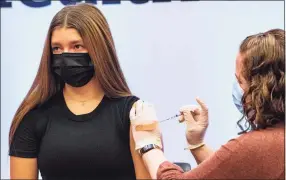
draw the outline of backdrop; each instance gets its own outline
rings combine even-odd
[[[205,1],[183,2],[179,1],[165,2],[149,2],[140,4],[125,1],[118,4],[103,4],[99,1],[96,6],[102,10],[110,25],[113,35],[121,65],[133,93],[139,97],[154,103],[157,109],[158,117],[162,120],[177,113],[180,107],[186,104],[195,103],[195,97],[199,95],[209,106],[210,125],[206,135],[206,141],[213,149],[217,149],[231,138],[236,136],[240,129],[235,125],[241,115],[233,104],[231,93],[234,77],[235,59],[240,42],[248,35],[268,30],[272,28],[284,28],[284,2],[262,2],[257,1],[249,2],[217,2]],[[14,1],[10,4],[4,3],[1,11],[1,159],[1,179],[9,178],[8,133],[11,121],[16,110],[29,89],[36,74],[42,52],[44,41],[50,21],[59,10],[64,7],[63,3],[54,1],[44,7],[35,8],[21,2]],[[161,124],[163,133],[166,156],[171,161],[181,161],[190,163],[193,168],[197,165],[189,152],[184,150],[186,143],[184,134],[185,126],[173,120]]]

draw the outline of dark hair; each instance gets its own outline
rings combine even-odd
[[[285,31],[281,29],[273,29],[266,32],[252,35],[243,40],[240,46],[240,53],[243,58],[242,76],[246,81],[248,88],[244,93],[242,100],[245,114],[237,123],[244,133],[250,130],[261,129],[271,126],[280,122],[285,123]],[[244,118],[247,118],[245,130],[240,124]]]

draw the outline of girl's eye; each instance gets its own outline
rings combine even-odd
[[[59,53],[60,52],[60,48],[58,47],[53,47],[52,50],[53,53]]]
[[[75,49],[80,49],[84,47],[81,45],[75,45]]]

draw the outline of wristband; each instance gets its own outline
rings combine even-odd
[[[153,149],[162,149],[160,147],[154,144],[150,144],[143,147],[144,148],[139,149],[139,152],[140,156],[141,156],[149,151]]]

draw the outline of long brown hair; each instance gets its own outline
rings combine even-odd
[[[15,132],[19,124],[25,115],[31,110],[37,106],[45,102],[57,92],[59,91],[58,86],[50,67],[51,57],[51,35],[54,29],[58,27],[75,28],[81,36],[91,58],[95,66],[96,75],[101,86],[106,96],[109,97],[114,98],[131,95],[131,93],[124,76],[118,60],[112,35],[108,24],[105,18],[98,8],[92,5],[84,3],[74,5],[66,6],[55,15],[50,25],[46,39],[41,60],[37,74],[31,88],[16,112],[10,128],[9,139],[10,145]]]
[[[247,121],[249,124],[249,129],[259,129],[268,127],[281,122],[285,122],[285,31],[280,29],[273,29],[266,32],[249,36],[240,44],[240,52],[243,58],[243,66],[242,75],[249,87],[245,92],[242,99],[244,106],[244,111],[247,117]]]

